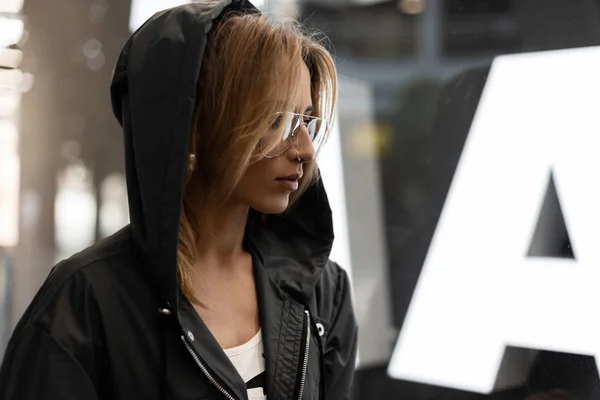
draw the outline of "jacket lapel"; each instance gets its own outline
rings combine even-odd
[[[220,385],[231,395],[236,399],[247,400],[247,391],[245,383],[214,337],[210,331],[188,301],[182,295],[179,304],[179,318],[185,340],[199,358],[200,362],[205,366],[216,381]],[[204,376],[205,374],[198,365],[198,373]],[[193,355],[189,353],[189,357],[193,359]],[[180,345],[185,348],[183,341]]]
[[[271,280],[260,256],[252,251],[255,278],[259,308],[259,316],[263,334],[263,341],[265,354],[267,383],[267,395],[270,400],[293,400],[297,390],[302,349],[304,318],[304,307],[298,303],[285,297],[283,293],[276,283]]]

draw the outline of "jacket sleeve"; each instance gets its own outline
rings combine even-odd
[[[334,400],[349,399],[352,382],[354,374],[357,348],[357,325],[352,304],[351,289],[348,277],[345,271],[336,265],[338,276],[334,304],[334,310],[326,338],[324,358],[325,364],[325,388],[327,400]]]
[[[6,351],[0,371],[0,400],[96,400],[97,396],[93,382],[82,366],[72,354],[58,343],[47,331],[40,327],[32,324],[26,324],[18,327],[15,331]]]

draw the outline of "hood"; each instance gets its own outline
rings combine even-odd
[[[197,2],[163,11],[155,15],[130,37],[122,50],[113,74],[111,97],[114,114],[123,127],[125,143],[126,173],[131,228],[134,239],[149,269],[149,273],[163,300],[174,305],[178,300],[177,263],[178,227],[182,201],[186,160],[196,98],[196,88],[208,34],[213,23],[230,10],[242,10],[246,12],[258,12],[248,0],[225,0],[208,9]],[[328,259],[333,240],[331,213],[322,182],[318,180],[284,216],[271,216],[262,224],[257,224],[247,233],[270,276],[277,284],[304,296],[309,295]]]

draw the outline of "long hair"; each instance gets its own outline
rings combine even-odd
[[[194,121],[190,139],[190,152],[195,154],[196,160],[194,169],[188,164],[179,229],[179,242],[177,254],[179,287],[188,300],[196,300],[191,281],[203,220],[228,199],[249,165],[259,161],[278,144],[278,136],[266,136],[277,112],[294,110],[291,102],[298,87],[302,63],[308,67],[311,77],[311,87],[314,115],[333,122],[337,91],[337,77],[334,62],[318,35],[304,33],[298,24],[291,22],[275,22],[257,13],[227,15],[210,31],[199,79]],[[316,179],[317,168],[312,163],[305,165],[304,174],[297,191],[290,196],[290,204],[294,203]]]

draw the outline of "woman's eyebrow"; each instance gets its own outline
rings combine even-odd
[[[314,109],[312,105],[311,105],[307,107],[304,112],[305,115],[310,115],[313,111]]]

